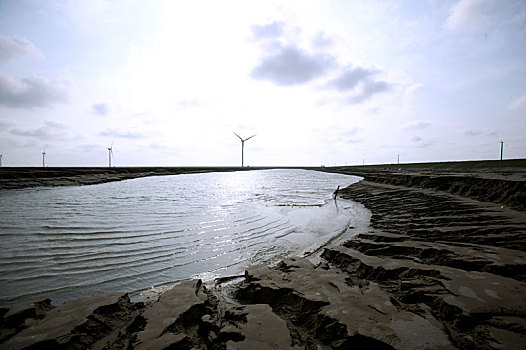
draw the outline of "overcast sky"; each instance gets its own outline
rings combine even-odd
[[[48,166],[108,166],[108,147],[113,143],[114,165],[222,166],[241,165],[241,143],[233,131],[245,138],[257,134],[245,144],[245,165],[329,165],[387,163],[406,162],[485,159],[499,159],[501,139],[504,143],[504,158],[526,158],[526,4],[525,0],[303,1],[106,1],[0,0],[0,150],[3,166],[41,166],[43,148]]]

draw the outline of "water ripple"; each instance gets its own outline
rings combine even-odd
[[[153,286],[166,286],[199,275],[219,276],[240,271],[249,264],[269,262],[289,254],[294,254],[311,245],[327,239],[347,226],[350,215],[348,211],[339,209],[329,200],[332,192],[338,185],[345,186],[357,181],[356,177],[299,170],[272,170],[228,173],[212,173],[145,178],[81,187],[39,188],[0,191],[0,210],[2,217],[0,228],[0,305],[41,297],[50,297],[56,303],[101,292],[116,291],[128,291],[137,293]],[[309,213],[298,220],[297,210]]]

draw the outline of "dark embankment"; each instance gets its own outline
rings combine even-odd
[[[29,167],[2,167],[0,170],[0,189],[11,189],[41,186],[63,186],[90,185],[143,177],[213,172],[223,172],[255,169],[257,168],[223,167],[116,167],[112,168],[106,167],[49,167],[45,168]]]
[[[14,189],[41,186],[51,187],[60,186],[68,186],[91,185],[150,176],[159,176],[214,172],[222,172],[278,169],[309,169],[314,170],[320,168],[298,167],[186,167],[78,167],[0,167],[0,189]]]

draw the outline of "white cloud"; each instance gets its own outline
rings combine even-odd
[[[525,111],[526,113],[526,94],[512,101],[508,108],[511,111]]]
[[[98,24],[107,20],[107,15],[108,3],[104,0],[92,0],[88,1],[66,0],[59,9],[59,13],[68,23],[85,32],[91,32],[95,30]]]
[[[414,121],[409,123],[405,125],[404,129],[411,130],[417,130],[424,129],[432,125],[432,123],[428,121],[422,120],[416,120]]]
[[[332,40],[323,32],[318,31],[311,35],[304,34],[305,40],[296,34],[305,33],[302,28],[296,27],[290,28],[285,26],[283,22],[274,22],[264,26],[253,26],[252,30],[256,36],[274,39],[265,47],[269,54],[262,59],[259,65],[252,70],[251,77],[257,80],[268,80],[277,85],[283,86],[300,85],[305,84],[317,79],[322,80],[325,89],[335,89],[339,92],[347,94],[343,96],[348,104],[358,104],[370,99],[373,95],[391,90],[392,85],[386,81],[374,79],[374,75],[379,74],[380,70],[353,66],[349,64],[341,65],[337,62],[342,58],[337,54],[322,53],[324,49],[332,45]],[[312,44],[311,50],[303,49],[298,45],[303,42]],[[339,72],[339,76],[327,82],[334,74]],[[282,42],[288,42],[287,46]]]
[[[134,132],[122,131],[114,129],[108,129],[100,133],[100,136],[117,138],[134,139],[139,139],[143,137],[142,134]]]
[[[407,101],[412,99],[416,97],[418,92],[424,88],[424,85],[419,83],[415,83],[410,85],[405,89],[403,96],[403,99]]]
[[[497,132],[493,130],[487,129],[469,128],[471,129],[468,129],[464,130],[463,134],[467,136],[478,136],[482,135],[487,136],[496,136],[497,134]]]
[[[341,76],[329,83],[333,87],[340,91],[345,91],[354,89],[359,83],[368,79],[373,73],[373,72],[360,67],[351,68],[344,72]]]
[[[298,85],[306,83],[321,76],[334,64],[334,60],[332,56],[318,54],[312,55],[294,46],[286,46],[280,48],[278,53],[263,58],[260,64],[251,71],[251,77],[257,80],[268,80],[277,85],[285,86],[292,85]]]
[[[352,104],[360,103],[369,99],[375,94],[389,91],[391,89],[391,85],[384,81],[375,81],[368,80],[364,81],[362,90],[356,95],[351,97],[348,101]]]
[[[52,81],[42,78],[34,76],[18,80],[7,74],[0,72],[0,105],[12,108],[24,108],[47,107],[60,102],[65,102],[68,97],[67,91],[63,83],[59,81]]]
[[[314,46],[314,47],[322,49],[328,47],[332,46],[333,42],[334,41],[323,32],[320,32],[313,38],[312,42]]]
[[[97,103],[92,105],[92,110],[95,114],[103,116],[107,115],[109,110],[107,104],[105,103]]]
[[[492,0],[461,0],[450,8],[450,15],[446,21],[446,28],[450,30],[470,30],[477,29],[484,21],[488,15],[488,7],[492,2]]]
[[[16,136],[28,137],[35,138],[41,140],[51,140],[55,141],[65,136],[64,130],[68,129],[65,125],[51,121],[46,121],[44,126],[34,129],[21,129],[17,128],[10,130],[10,133]]]
[[[251,27],[252,33],[253,31],[253,36],[256,40],[274,38],[282,36],[284,33],[284,23],[280,21],[275,21],[269,24],[261,25],[255,25]]]
[[[26,39],[15,36],[11,37],[0,35],[0,62],[7,62],[21,56],[36,59],[40,59],[44,57],[42,53],[39,49],[35,47],[33,43]]]
[[[199,107],[203,106],[203,103],[199,102],[198,100],[192,99],[183,99],[176,102],[176,104],[177,108],[183,109],[195,107]]]

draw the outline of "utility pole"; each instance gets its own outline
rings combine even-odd
[[[500,160],[500,167],[502,167],[503,153],[503,141],[499,142],[501,143]]]

